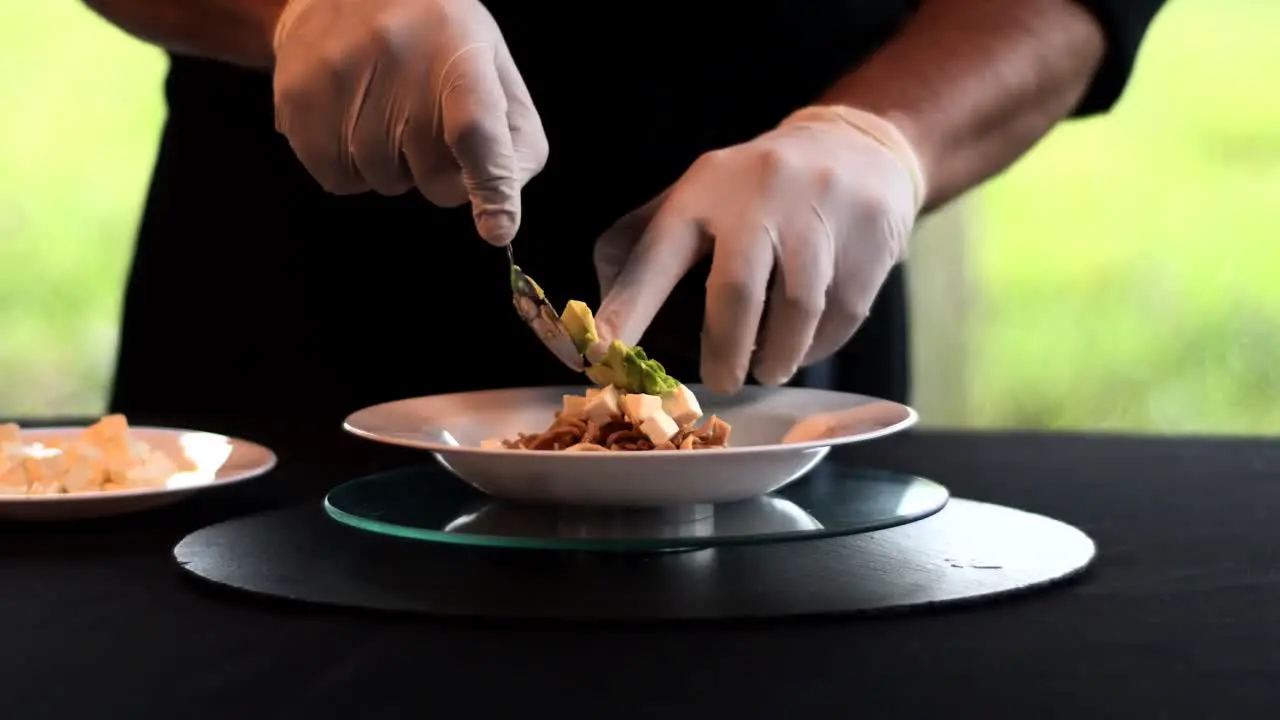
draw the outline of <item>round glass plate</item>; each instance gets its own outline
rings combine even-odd
[[[823,538],[876,531],[921,520],[941,510],[950,498],[947,489],[936,482],[905,474],[830,463],[819,466],[805,478],[777,492],[733,503],[628,509],[517,503],[485,496],[436,466],[411,467],[350,481],[330,491],[324,502],[327,513],[339,522],[370,532],[433,542],[496,547],[556,550],[627,551],[689,550],[723,546]]]

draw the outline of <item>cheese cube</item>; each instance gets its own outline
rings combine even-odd
[[[30,480],[27,469],[22,460],[17,460],[4,468],[0,469],[0,495],[26,495],[30,485]]]
[[[656,414],[662,413],[662,399],[656,396],[638,393],[630,393],[622,396],[622,410],[625,417],[633,423],[640,424]]]
[[[171,477],[177,473],[178,469],[170,459],[162,453],[152,452],[145,457],[141,464],[127,471],[128,484],[133,487],[163,487]]]
[[[612,386],[606,386],[590,397],[587,403],[586,411],[588,419],[599,425],[605,425],[620,415],[619,402],[619,396],[616,389]]]
[[[67,493],[95,491],[100,489],[107,476],[107,470],[96,453],[83,451],[76,447],[70,447],[63,451],[64,464],[60,470],[59,482]]]
[[[495,438],[481,440],[480,447],[482,449],[497,450],[504,449],[505,447],[501,439]]]
[[[702,417],[703,413],[699,403],[693,392],[682,384],[662,397],[662,410],[674,420],[679,426],[683,427],[693,423]]]
[[[106,464],[114,470],[127,468],[137,463],[140,459],[130,441],[127,422],[122,414],[106,415],[98,422],[81,432],[80,443],[92,446],[99,450],[104,457]]]
[[[21,484],[23,477],[27,485],[27,494],[34,495],[61,494],[65,491],[61,483],[61,476],[64,469],[64,459],[59,455],[50,455],[41,457],[27,457],[13,468],[20,468],[18,477],[5,483],[16,485]]]
[[[587,408],[589,401],[588,397],[572,395],[564,395],[561,413],[562,417],[568,417],[582,419],[587,416]]]
[[[666,442],[679,431],[679,427],[673,419],[659,409],[640,424],[640,429],[655,446]]]

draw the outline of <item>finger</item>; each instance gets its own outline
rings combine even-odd
[[[716,393],[735,393],[745,382],[765,302],[766,290],[777,252],[778,240],[775,230],[763,223],[746,224],[725,235],[716,234],[715,249],[707,285],[705,321],[702,334],[701,373],[703,381]]]
[[[602,299],[608,297],[619,275],[627,264],[628,259],[655,214],[665,201],[669,193],[669,189],[639,208],[632,211],[617,221],[598,238],[593,251],[593,258]]]
[[[438,207],[451,208],[465,205],[470,199],[462,178],[461,169],[447,147],[441,142],[437,143],[431,136],[430,127],[423,129],[408,129],[405,136],[403,153],[406,164],[410,169],[414,185],[427,200]],[[422,149],[429,144],[439,146],[428,150]]]
[[[549,155],[549,144],[541,120],[525,82],[505,44],[498,47],[497,72],[508,102],[507,118],[517,165],[517,175],[522,186],[544,169]]]
[[[507,118],[508,102],[497,72],[494,45],[478,44],[461,50],[446,66],[441,93],[443,137],[461,169],[462,182],[467,189],[478,231],[485,240],[496,245],[505,245],[511,241],[519,227],[521,186],[512,137]]]
[[[806,365],[818,362],[832,355],[849,341],[868,316],[871,306],[897,260],[894,252],[888,244],[865,236],[853,238],[851,246],[836,255],[833,281],[827,293],[826,304],[811,345],[801,364]]]
[[[782,225],[779,230],[781,252],[770,295],[760,345],[754,362],[753,376],[764,385],[782,385],[794,375],[812,343],[825,309],[827,293],[832,281],[835,250],[834,237],[826,221],[815,206],[810,205],[809,212]]]
[[[616,276],[597,313],[597,327],[602,338],[620,340],[628,344],[636,344],[679,281],[705,252],[701,230],[697,222],[678,212],[668,203],[659,208],[639,237],[621,270]]]
[[[277,130],[286,137],[297,158],[308,172],[326,191],[336,194],[352,194],[367,191],[368,185],[355,167],[346,142],[344,105],[338,102],[334,93],[313,91],[316,86],[328,88],[329,82],[317,84],[309,75],[321,71],[313,67],[301,68],[277,67],[273,85]]]
[[[407,106],[397,95],[393,77],[380,63],[374,63],[366,71],[362,78],[353,108],[349,143],[354,163],[361,175],[373,190],[384,195],[398,195],[413,187],[413,176],[401,152],[401,143],[407,122]]]
[[[441,207],[456,207],[467,203],[471,198],[463,177],[463,170],[446,133],[449,125],[457,126],[458,120],[449,121],[449,113],[470,112],[466,97],[472,90],[458,87],[461,83],[471,82],[475,74],[468,71],[471,60],[458,61],[469,55],[482,61],[491,53],[489,45],[475,45],[454,56],[446,65],[439,79],[436,102],[425,102],[420,105],[434,114],[412,115],[403,137],[403,154],[416,186],[421,194],[434,204]]]
[[[442,137],[432,116],[418,113],[416,106],[410,113],[402,137],[401,143],[403,160],[409,169],[414,185],[425,198],[436,206],[450,208],[467,204],[469,197],[461,176],[461,169]],[[422,107],[429,108],[435,107],[434,103],[423,103]]]

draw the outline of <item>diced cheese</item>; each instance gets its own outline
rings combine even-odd
[[[25,495],[31,483],[22,460],[15,458],[13,462],[0,470],[0,495]]]
[[[41,495],[155,487],[163,486],[184,467],[195,469],[192,459],[185,456],[171,456],[130,435],[126,418],[121,415],[109,415],[79,433],[76,439],[63,438],[41,442],[22,443],[17,439],[16,427],[10,424],[0,425],[0,495]]]
[[[108,470],[95,454],[84,453],[74,450],[68,450],[66,454],[66,464],[61,479],[61,483],[66,491],[70,493],[100,490],[103,483],[108,474]]]
[[[703,413],[699,403],[693,392],[682,384],[674,390],[664,395],[662,399],[662,410],[674,420],[679,426],[683,427],[695,422],[702,417]]]
[[[177,472],[177,466],[163,454],[154,452],[148,452],[140,463],[133,466],[124,471],[124,485],[130,487],[163,487],[167,480]],[[70,474],[64,482],[70,492]]]
[[[655,446],[666,442],[679,431],[679,427],[673,419],[659,409],[640,424],[640,429]]]
[[[501,439],[493,438],[481,440],[480,447],[483,449],[505,449]]]
[[[60,453],[37,443],[25,445],[15,442],[5,443],[0,455],[3,455],[4,465],[0,470],[0,495],[29,495],[32,491],[33,486],[42,486],[45,480],[47,459]]]
[[[131,446],[127,423],[123,415],[106,415],[97,423],[85,429],[81,435],[80,442],[98,448],[104,457],[106,464],[112,468],[123,468],[131,466],[141,459]]]
[[[658,396],[636,393],[630,393],[622,396],[622,410],[625,417],[632,422],[639,424],[658,413],[662,413],[662,400]]]
[[[61,494],[64,490],[61,483],[61,477],[65,469],[65,462],[60,455],[46,455],[41,457],[31,456],[25,458],[10,468],[11,472],[16,470],[16,477],[6,478],[5,484],[19,485],[25,482],[28,495]]]
[[[590,397],[587,404],[587,417],[596,424],[603,425],[615,419],[620,415],[619,398],[616,388],[612,386],[606,386]]]
[[[588,397],[575,395],[563,395],[562,416],[582,419],[587,416],[587,408],[589,401]]]

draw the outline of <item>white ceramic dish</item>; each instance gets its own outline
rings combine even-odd
[[[266,447],[244,440],[217,434],[179,429],[130,426],[130,435],[173,457],[187,457],[197,469],[175,474],[160,488],[52,495],[20,496],[0,495],[0,520],[49,521],[86,519],[126,514],[172,504],[210,487],[227,485],[261,476],[273,469],[277,461],[275,454]],[[22,428],[21,439],[28,442],[65,441],[73,440],[83,431],[83,427]]]
[[[431,451],[443,466],[484,493],[506,499],[564,504],[644,507],[682,504],[729,502],[773,492],[804,475],[826,456],[832,446],[869,440],[905,430],[917,422],[918,414],[905,405],[860,395],[815,389],[749,387],[731,397],[716,397],[701,386],[689,386],[700,397],[704,413],[718,415],[733,426],[729,448],[712,450],[587,453],[482,449],[478,445],[487,438],[513,438],[520,432],[538,432],[548,427],[565,394],[582,394],[583,386],[494,390],[414,398],[371,406],[350,415],[343,426],[348,432],[375,441]]]

